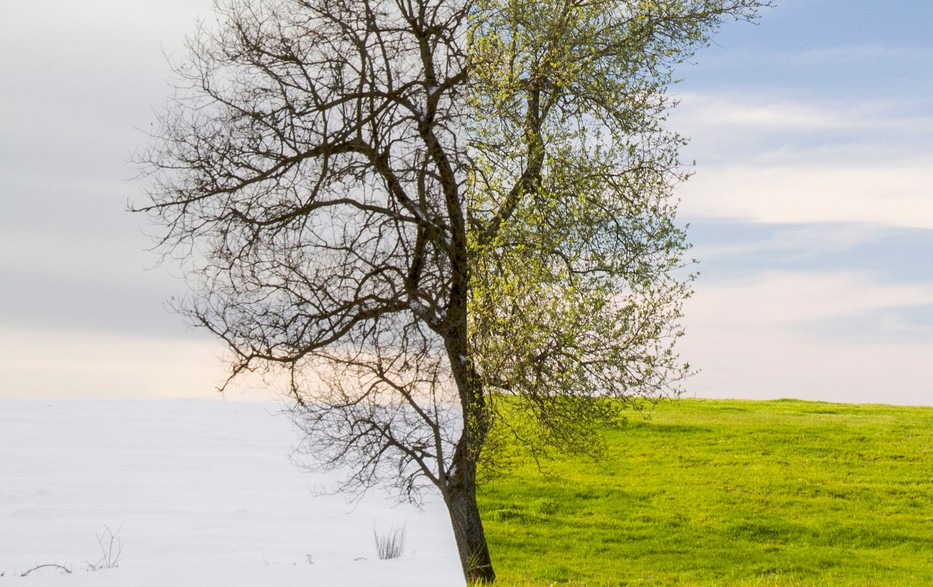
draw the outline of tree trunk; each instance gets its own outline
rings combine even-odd
[[[445,497],[464,574],[468,582],[487,584],[496,580],[476,499],[476,463],[467,458],[455,458],[455,478],[450,480]]]

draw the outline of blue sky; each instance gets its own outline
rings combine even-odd
[[[785,0],[765,12],[757,25],[729,24],[682,74],[684,80],[675,90],[682,101],[671,122],[692,140],[683,159],[696,162],[695,175],[680,191],[683,220],[690,223],[694,257],[700,260],[695,297],[687,306],[684,356],[703,371],[686,385],[690,394],[735,397],[795,397],[864,402],[933,403],[933,386],[927,370],[933,355],[933,89],[933,39],[928,28],[933,19],[933,3],[919,1]]]
[[[685,383],[688,395],[751,398],[793,397],[839,401],[933,404],[933,253],[933,34],[933,3],[919,0],[779,0],[755,25],[728,22],[712,44],[679,71],[683,81],[671,90],[682,102],[670,117],[672,127],[691,139],[682,159],[696,163],[694,177],[680,188],[682,221],[689,223],[699,275],[685,320],[688,329],[680,354],[701,372]],[[165,300],[185,291],[171,266],[156,266],[156,257],[146,251],[145,219],[125,212],[127,201],[139,196],[129,155],[143,143],[154,113],[168,98],[166,53],[177,54],[196,17],[209,15],[210,1],[48,0],[0,6],[0,396],[57,397],[210,397],[223,375],[220,346],[165,309]],[[262,392],[236,391],[234,397],[266,399]]]

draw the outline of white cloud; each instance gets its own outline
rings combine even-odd
[[[920,135],[933,131],[933,117],[927,113],[927,105],[905,100],[853,100],[849,102],[818,100],[790,96],[776,98],[770,95],[731,94],[727,93],[706,94],[688,92],[679,95],[680,105],[671,113],[675,128],[683,128],[688,136],[704,136],[711,132],[730,134],[741,132],[857,131],[866,130],[907,133]]]
[[[687,216],[735,218],[767,223],[801,223],[862,222],[902,227],[933,228],[933,165],[905,165],[898,166],[851,166],[789,165],[766,167],[728,167],[704,169],[678,190],[682,199],[681,212]]]
[[[701,327],[744,326],[757,329],[762,327],[792,329],[821,320],[855,315],[880,309],[933,304],[933,284],[892,284],[878,283],[869,274],[853,272],[819,273],[784,271],[771,271],[744,279],[710,283],[698,283],[696,295],[688,302],[687,314],[691,324]]]
[[[700,134],[712,128],[735,133],[736,127],[766,129],[793,129],[820,130],[844,127],[846,121],[838,112],[834,112],[806,103],[786,101],[762,101],[748,96],[712,95],[687,93],[679,96],[680,103],[672,117],[677,123],[677,128],[686,127],[688,135]]]
[[[869,275],[849,272],[826,274],[791,272],[771,272],[749,279],[698,285],[695,297],[685,306],[687,334],[681,345],[682,357],[703,371],[686,385],[689,392],[700,396],[753,398],[798,397],[836,401],[930,404],[933,399],[933,382],[926,367],[933,352],[933,345],[908,342],[892,343],[888,340],[871,343],[814,335],[807,329],[818,321],[856,316],[861,313],[933,303],[933,284],[896,285],[877,283]],[[905,325],[895,320],[885,325],[897,334]]]
[[[219,342],[191,339],[145,338],[78,332],[0,329],[0,372],[3,376],[0,386],[0,397],[87,398],[112,399],[198,398],[203,399],[217,396],[216,387],[223,382],[226,370],[222,357],[223,350]],[[265,401],[270,400],[270,393],[254,380],[246,380],[225,394],[225,399]]]
[[[876,242],[891,234],[895,230],[873,223],[829,223],[820,224],[794,225],[778,229],[772,236],[758,240],[742,242],[735,244],[711,245],[698,245],[691,249],[691,257],[698,259],[703,263],[725,259],[746,257],[759,253],[783,253],[798,259],[813,256],[823,255],[834,252],[847,251],[862,245]]]
[[[688,396],[757,399],[794,398],[835,402],[933,405],[933,382],[926,367],[933,352],[933,345],[899,344],[845,344],[807,340],[788,331],[737,327],[690,331],[680,346],[682,356],[702,371],[685,384]]]
[[[27,2],[9,3],[3,6],[4,34],[7,43],[46,44],[51,39],[59,39],[65,34],[94,41],[95,37],[99,41],[102,32],[109,36],[124,34],[129,38],[136,32],[158,30],[169,31],[180,24],[190,28],[195,15],[209,13],[211,5],[210,0],[161,0],[154,2],[143,0],[83,0],[79,2],[68,0],[44,0],[40,2]],[[42,37],[37,36],[37,32],[42,32]]]
[[[878,223],[892,226],[933,228],[933,167],[929,162],[933,147],[933,118],[930,114],[930,104],[906,101],[821,101],[766,96],[717,94],[686,94],[681,107],[673,112],[672,125],[694,139],[684,155],[701,159],[695,174],[679,191],[686,216],[721,217],[775,223],[856,222]]]

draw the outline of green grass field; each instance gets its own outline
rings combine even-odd
[[[490,481],[480,489],[480,505],[500,584],[528,586],[559,584],[584,585],[828,586],[933,585],[933,408],[849,405],[788,401],[681,400],[658,405],[647,421],[635,414],[627,426],[607,432],[611,459],[597,464],[583,458],[552,461],[543,474],[532,462],[522,462],[507,475]]]

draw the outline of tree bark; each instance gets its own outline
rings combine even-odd
[[[449,482],[445,497],[464,574],[469,583],[491,584],[496,580],[476,498],[476,463],[464,451],[458,450],[455,456],[452,471],[453,475]]]

